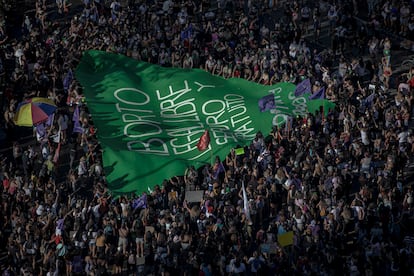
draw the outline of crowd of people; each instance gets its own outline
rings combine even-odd
[[[7,253],[3,275],[345,275],[409,275],[414,273],[413,192],[404,171],[414,153],[414,134],[410,128],[414,87],[414,67],[404,72],[392,73],[393,43],[380,31],[384,29],[413,39],[413,2],[367,0],[370,21],[362,26],[353,16],[359,12],[357,1],[257,1],[218,1],[216,10],[208,0],[158,1],[135,0],[122,3],[116,1],[84,0],[79,10],[68,1],[58,1],[51,9],[47,1],[37,0],[33,14],[28,13],[21,25],[21,36],[13,39],[7,31],[7,20],[0,25],[0,84],[3,90],[4,114],[2,127],[13,144],[9,154],[3,154],[1,159],[0,250]],[[137,59],[169,67],[200,68],[223,78],[243,78],[266,85],[310,79],[314,93],[324,86],[326,98],[336,103],[335,110],[293,118],[289,125],[260,130],[253,141],[240,153],[233,148],[225,158],[216,157],[215,162],[201,168],[189,167],[183,174],[165,180],[148,193],[113,197],[107,187],[97,132],[74,71],[83,51],[90,49],[119,53]],[[34,128],[33,143],[21,145],[13,119],[19,101],[34,96],[47,97],[55,102],[58,108],[53,120],[44,125],[44,129]],[[318,43],[323,22],[328,22],[332,41],[331,48],[319,50],[311,48],[305,40]],[[202,202],[186,202],[185,193],[190,190],[204,190]],[[291,242],[282,245],[278,236],[294,233]],[[73,122],[73,113],[79,111],[79,121]],[[82,130],[73,131],[76,122]]]

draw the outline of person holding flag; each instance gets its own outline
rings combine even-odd
[[[215,161],[211,168],[211,170],[207,170],[211,180],[222,180],[222,176],[223,174],[225,179],[227,182],[227,175],[225,174],[226,170],[224,166],[219,157],[220,156],[215,156]],[[200,138],[197,144],[197,147],[199,151],[203,151],[207,150],[210,146],[210,137],[209,132],[207,129]]]
[[[215,159],[215,161],[212,167],[212,179],[216,180],[222,180],[223,176],[222,178],[223,174],[225,179],[226,177],[225,171],[226,171],[224,166],[219,157],[220,156],[216,156]],[[219,181],[221,182],[223,181]]]

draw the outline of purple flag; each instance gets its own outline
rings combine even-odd
[[[192,24],[190,24],[186,29],[181,32],[181,39],[184,40],[191,38],[193,31]]]
[[[269,94],[259,99],[258,103],[259,109],[262,113],[263,112],[276,108],[275,104],[274,95],[275,94]]]
[[[72,121],[74,122],[73,133],[83,133],[83,130],[81,126],[79,121],[80,117],[79,111],[79,107],[80,106],[76,105],[73,115]]]
[[[147,196],[144,192],[140,197],[132,201],[132,207],[134,210],[139,208],[143,208],[143,209],[147,208]]]
[[[69,69],[69,70],[65,76],[63,82],[64,91],[68,91],[73,79],[73,74],[71,69]]]
[[[83,128],[81,126],[79,121],[77,121],[74,123],[73,132],[74,133],[83,133]]]
[[[300,96],[306,93],[310,93],[311,91],[311,86],[310,79],[306,79],[296,85],[295,93],[294,93],[296,97]]]
[[[50,115],[45,123],[45,126],[52,126],[54,122],[54,115],[56,114],[52,113],[54,114]]]
[[[214,175],[214,179],[217,179],[218,177],[221,172],[225,172],[225,169],[222,162],[221,161],[218,165],[218,166],[215,171]]]
[[[79,111],[79,107],[80,106],[76,105],[73,115],[72,121],[77,122],[75,121],[79,121],[80,116]]]
[[[372,94],[367,97],[364,101],[364,104],[366,108],[370,108],[372,105],[375,98],[375,92],[372,93]]]
[[[63,230],[64,230],[64,218],[57,220],[56,223],[56,229]]]
[[[42,137],[44,137],[46,133],[45,126],[42,122],[41,124],[36,125],[36,130],[37,136],[40,140],[44,138]]]
[[[320,99],[325,99],[325,87],[320,88],[317,92],[316,92],[309,96],[309,100]]]

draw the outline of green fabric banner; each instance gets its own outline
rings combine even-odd
[[[271,131],[272,125],[282,123],[287,115],[302,116],[309,112],[316,112],[322,104],[327,112],[334,104],[325,100],[308,100],[308,93],[299,97],[294,96],[295,85],[290,83],[282,83],[272,86],[266,86],[240,79],[224,79],[198,69],[188,69],[166,68],[134,60],[125,56],[97,51],[86,51],[83,56],[76,70],[76,76],[83,87],[87,105],[98,130],[97,135],[103,149],[103,163],[109,188],[115,195],[130,193],[140,193],[176,175],[183,175],[186,168],[191,165],[198,167],[211,162],[212,157],[218,156],[222,159],[227,155],[232,147],[248,145],[259,130],[266,134]],[[261,98],[273,94],[276,107],[264,112],[260,111],[258,103]],[[196,145],[205,129],[209,130],[211,141],[207,150],[199,151]]]

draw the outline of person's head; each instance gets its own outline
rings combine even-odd
[[[215,163],[220,163],[220,158],[221,157],[217,156],[215,158]]]

